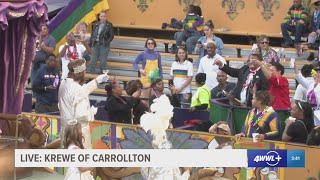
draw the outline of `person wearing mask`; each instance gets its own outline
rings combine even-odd
[[[31,82],[34,80],[34,76],[36,75],[37,71],[41,66],[45,64],[45,62],[47,55],[52,54],[54,51],[56,46],[56,42],[55,40],[49,33],[48,25],[47,24],[43,24],[42,26],[41,24],[41,29],[40,36],[36,38],[36,51],[34,59],[32,63],[32,66],[30,78]]]
[[[226,97],[228,93],[232,91],[235,87],[236,85],[235,83],[227,82],[228,76],[227,78],[227,74],[224,71],[220,70],[217,74],[217,80],[219,84],[211,90],[211,99],[214,99]]]
[[[313,113],[311,105],[307,102],[295,101],[292,105],[291,113],[291,117],[287,118],[285,122],[286,124],[284,131],[282,135],[282,141],[289,142],[301,143],[305,144],[307,140],[308,134],[310,133],[314,126],[313,121]]]
[[[138,71],[138,74],[142,83],[145,88],[150,87],[151,82],[151,78],[150,75],[155,73],[158,74],[154,76],[162,77],[162,68],[161,57],[159,52],[155,51],[155,49],[157,46],[156,42],[154,38],[148,37],[145,43],[145,48],[147,49],[139,53],[133,63],[133,66],[136,71]],[[141,67],[139,67],[138,63],[141,63]]]
[[[241,133],[234,135],[238,140],[242,137],[246,137],[253,138],[253,133],[258,133],[258,135],[254,137],[257,141],[270,140],[276,140],[280,138],[281,126],[281,120],[279,116],[269,104],[271,103],[271,97],[268,91],[255,91],[257,92],[253,95],[252,104],[253,109],[249,111],[245,120],[244,126],[242,128]]]
[[[107,94],[107,98],[105,106],[105,109],[108,113],[111,122],[124,123],[131,124],[133,123],[132,114],[132,109],[135,109],[136,107],[140,102],[139,96],[141,95],[141,92],[139,88],[136,92],[134,92],[130,98],[126,98],[122,96],[122,92],[123,90],[117,82],[113,81],[112,82],[108,82],[105,87],[106,92]]]
[[[89,40],[89,44],[92,49],[92,53],[89,72],[94,73],[96,72],[96,63],[97,59],[99,59],[101,64],[100,65],[100,73],[101,73],[108,68],[106,63],[110,49],[110,44],[114,37],[114,33],[113,26],[111,22],[107,21],[106,14],[107,16],[107,12],[108,11],[104,10],[99,13],[98,17],[99,21],[93,25],[92,32],[91,36]]]
[[[222,56],[222,51],[224,47],[224,43],[223,42],[219,37],[215,36],[214,31],[214,25],[212,21],[213,20],[210,20],[204,24],[203,30],[205,35],[198,39],[198,41],[194,51],[195,53],[199,54],[199,57],[197,61],[197,66],[198,68],[200,63],[202,56],[203,58],[206,54],[207,56],[207,43],[210,42],[215,42],[216,44],[216,53]]]
[[[60,79],[61,79],[59,70],[56,68],[57,64],[57,60],[55,55],[53,54],[49,54],[46,59],[46,64],[44,65],[38,70],[34,80],[32,84],[32,89],[33,91],[38,93],[38,96],[36,96],[36,100],[35,111],[37,113],[42,113],[55,112],[59,111],[58,106],[58,91],[60,83]]]
[[[182,104],[182,108],[187,108],[190,106],[185,104],[191,102],[191,83],[193,76],[193,65],[188,59],[186,50],[180,47],[177,52],[176,55],[176,60],[172,64],[170,72],[170,75],[173,80],[173,84],[169,84],[174,88],[175,93],[179,96],[180,101]]]
[[[59,107],[61,119],[61,129],[60,131],[61,135],[61,139],[64,139],[64,135],[63,133],[68,121],[74,119],[78,120],[82,127],[82,132],[84,140],[83,143],[85,148],[91,148],[91,137],[89,123],[94,120],[94,116],[97,112],[97,108],[90,106],[89,95],[91,93],[98,88],[98,84],[105,82],[109,79],[108,74],[102,74],[97,77],[89,82],[85,84],[85,73],[86,65],[84,59],[76,59],[78,60],[71,61],[68,65],[69,70],[68,77],[64,80],[60,84],[58,96],[59,102]]]
[[[269,38],[267,36],[263,35],[262,35],[257,39],[258,48],[252,50],[251,53],[253,54],[258,53],[262,55],[263,59],[264,62],[267,63],[275,62],[279,62],[280,60],[278,56],[276,51],[269,46]]]
[[[208,110],[210,107],[210,99],[211,95],[209,86],[206,83],[206,76],[208,76],[204,73],[198,73],[195,78],[196,82],[196,85],[198,88],[196,92],[192,97],[190,111],[199,110]]]
[[[217,86],[218,84],[218,82],[216,78],[219,70],[219,66],[215,64],[215,63],[218,59],[221,63],[226,64],[226,62],[224,58],[218,54],[216,52],[216,46],[215,42],[208,42],[207,45],[207,55],[201,58],[200,64],[198,69],[198,73],[205,73],[208,78],[206,78],[206,84],[209,86],[210,90]]]
[[[247,65],[242,66],[240,69],[229,67],[229,66],[222,63],[221,61],[217,60],[215,62],[216,66],[217,64],[221,70],[225,72],[232,77],[234,77],[238,78],[238,80],[236,86],[233,91],[229,93],[229,97],[232,99],[236,98],[237,99],[242,103],[240,104],[250,107],[252,106],[253,88],[255,87],[257,91],[262,90],[268,90],[269,88],[269,83],[267,79],[261,69],[257,61],[261,61],[263,60],[261,55],[259,54],[251,54],[248,61]]]

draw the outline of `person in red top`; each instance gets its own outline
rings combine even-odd
[[[281,64],[277,62],[273,62],[269,65],[266,65],[266,64],[262,62],[258,62],[260,65],[261,69],[268,80],[269,82],[269,93],[273,96],[272,107],[275,109],[289,109],[291,106],[289,94],[289,85],[288,80],[287,78],[283,76],[284,72],[284,68]]]

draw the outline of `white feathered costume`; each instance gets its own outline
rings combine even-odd
[[[153,101],[155,102],[150,106],[151,113],[148,112],[143,115],[140,120],[140,123],[142,127],[146,132],[150,130],[151,134],[152,134],[153,138],[152,144],[155,149],[170,149],[172,145],[167,139],[166,135],[166,131],[170,124],[170,120],[173,116],[173,107],[170,103],[169,98],[165,95],[163,95]],[[144,178],[148,180],[187,180],[190,176],[190,172],[186,171],[182,174],[181,173],[179,167],[174,168],[164,167],[147,167],[141,168],[141,173]]]

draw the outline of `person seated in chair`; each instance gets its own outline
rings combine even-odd
[[[234,83],[227,82],[227,78],[228,78],[226,73],[225,72],[220,70],[217,74],[217,80],[219,84],[211,90],[211,99],[221,98],[226,97],[228,93],[232,91],[235,87],[236,84]]]
[[[300,43],[302,34],[307,32],[307,31],[308,9],[303,5],[302,4],[302,0],[293,0],[293,4],[289,9],[284,21],[281,25],[281,30],[285,43],[281,46],[285,48],[290,47],[291,48],[295,42],[295,46],[296,45]],[[294,33],[295,37],[294,43],[293,42],[290,36],[288,31]]]
[[[224,64],[219,60],[215,61],[216,66],[217,64],[221,70],[225,72],[230,76],[238,78],[238,81],[235,88],[229,95],[230,98],[234,98],[238,99],[242,103],[249,107],[251,107],[252,103],[251,102],[253,94],[253,88],[254,86],[257,91],[262,90],[268,90],[269,88],[269,83],[258,64],[257,61],[263,61],[262,56],[259,54],[251,54],[249,58],[248,63],[249,64],[245,65],[239,69],[230,67],[228,65]]]

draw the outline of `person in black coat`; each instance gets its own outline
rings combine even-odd
[[[122,96],[122,91],[123,91],[119,84],[117,82],[113,81],[114,82],[108,82],[105,87],[105,89],[107,93],[107,98],[105,106],[105,110],[107,111],[111,122],[123,123],[127,123],[131,124],[132,122],[132,109],[137,105],[140,103],[140,99],[137,98],[141,95],[141,91],[137,91],[131,95],[133,96],[131,97],[126,98]]]
[[[269,84],[268,80],[260,68],[261,67],[254,62],[259,61],[263,61],[262,56],[259,54],[251,54],[248,61],[247,65],[245,65],[239,69],[230,67],[228,65],[224,65],[221,61],[217,60],[214,64],[218,65],[221,70],[225,72],[232,77],[234,77],[238,78],[238,81],[234,90],[229,93],[229,97],[233,99],[235,98],[239,100],[240,100],[241,103],[246,105],[246,106],[250,107],[252,106],[253,88],[254,88],[254,86],[256,91],[263,90],[269,90]]]

